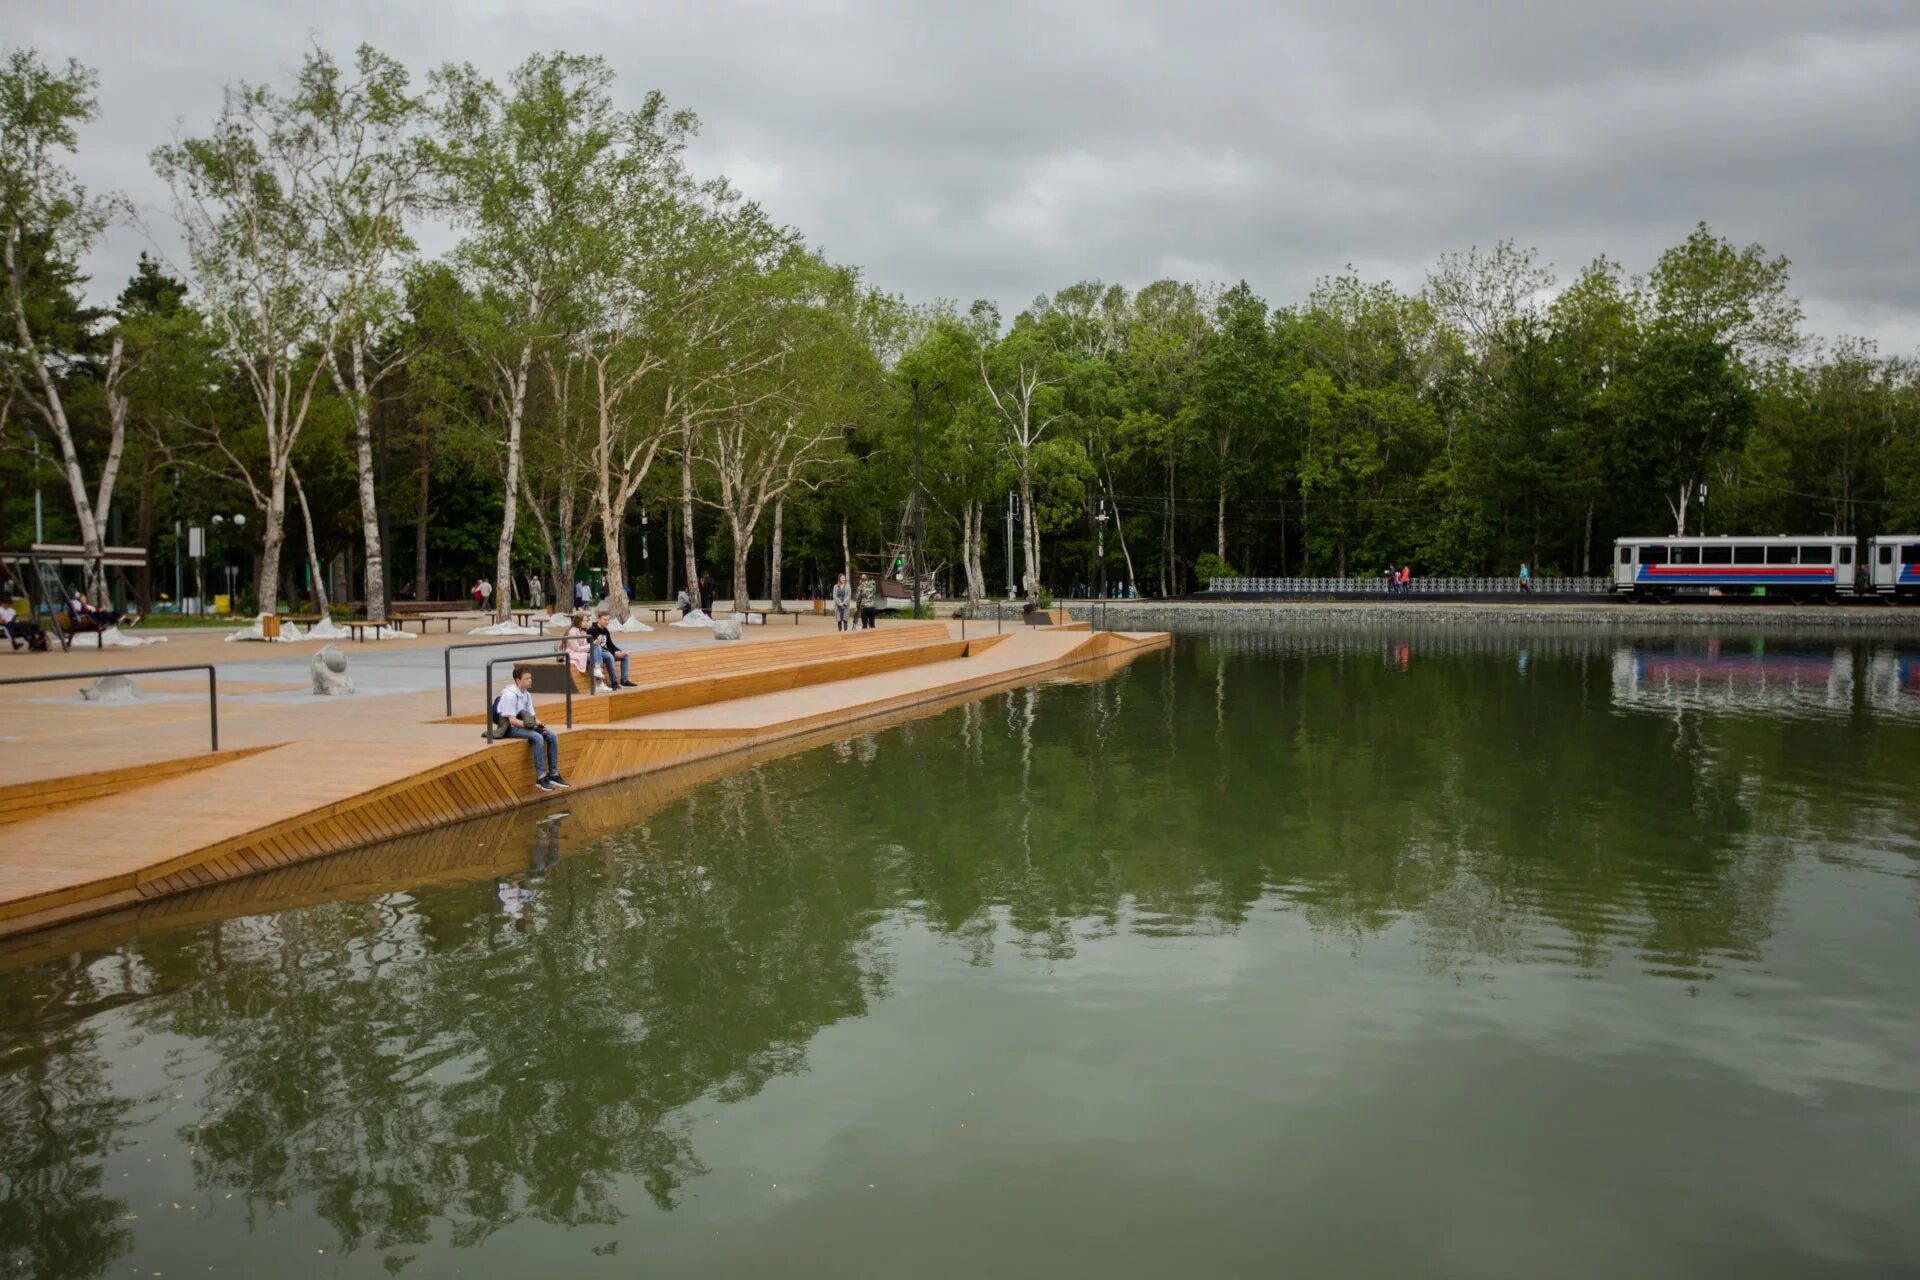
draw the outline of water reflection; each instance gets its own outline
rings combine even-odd
[[[376,856],[418,867],[477,867],[466,883],[392,890],[138,936],[0,975],[0,1266],[41,1276],[96,1276],[176,1233],[206,1230],[235,1248],[304,1223],[315,1248],[374,1252],[397,1267],[440,1248],[478,1245],[524,1221],[576,1228],[681,1208],[703,1173],[701,1108],[756,1097],[772,1080],[804,1072],[821,1030],[870,1012],[892,992],[903,936],[930,938],[960,967],[1066,973],[1100,952],[1169,970],[1203,940],[1298,930],[1383,976],[1411,957],[1429,978],[1608,977],[1683,996],[1724,980],[1762,982],[1789,877],[1829,856],[1911,877],[1913,728],[1870,712],[1910,697],[1905,654],[1863,646],[1793,646],[1419,632],[1216,636],[1099,681],[1020,689],[680,790],[659,782],[573,795],[567,814],[503,818],[391,847]],[[165,1215],[116,1186],[123,1161],[165,1150],[177,1161]]]

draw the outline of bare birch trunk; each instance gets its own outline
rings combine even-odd
[[[1034,510],[1029,459],[1023,455],[1020,461],[1018,484],[1022,523],[1023,591],[1029,599],[1037,594],[1039,585],[1040,548]]]
[[[431,447],[429,435],[423,430],[421,434],[420,467],[418,482],[418,501],[419,513],[415,538],[415,572],[413,597],[416,602],[430,599],[428,580],[428,518],[431,477]]]
[[[301,512],[306,540],[307,558],[311,583],[310,592],[317,614],[323,619],[327,618],[330,607],[324,583],[324,578],[319,561],[310,509],[298,476],[294,472],[293,477],[297,499]]]
[[[517,516],[517,502],[520,483],[522,431],[526,389],[534,344],[530,339],[524,342],[510,390],[511,404],[509,412],[506,471],[501,532],[497,545],[494,582],[511,583],[511,554]],[[511,590],[496,590],[494,620],[502,623],[509,619]],[[533,317],[530,306],[529,323]]]
[[[841,523],[842,560],[842,572],[847,576],[849,584],[853,583],[848,526],[848,522],[844,516]]]
[[[737,611],[748,606],[750,599],[748,588],[748,563],[751,544],[751,529],[743,529],[736,520],[731,524],[733,535],[733,608]]]
[[[777,498],[774,506],[768,578],[769,584],[770,607],[776,612],[785,613],[781,591],[782,547],[783,537],[784,498]]]
[[[337,389],[353,406],[357,473],[364,552],[363,596],[366,618],[384,623],[386,617],[386,597],[383,550],[379,524],[380,514],[375,482],[371,422],[371,405],[365,370],[365,332],[356,329],[348,341],[351,370],[351,389],[343,378],[336,361],[330,358],[329,368]]]
[[[696,595],[699,578],[695,544],[694,503],[690,433],[690,429],[683,432],[681,504],[682,536],[685,578],[689,595]]]
[[[268,497],[263,517],[263,538],[260,562],[256,579],[256,608],[259,613],[276,613],[278,608],[280,565],[285,536],[286,488],[289,466],[284,458],[271,468]]]

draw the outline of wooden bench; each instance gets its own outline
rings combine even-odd
[[[440,620],[446,624],[446,632],[451,635],[453,623],[465,615],[448,612],[436,612],[419,615],[415,618],[407,618],[408,621],[419,620],[422,625],[422,635],[426,633],[429,623]]]
[[[66,608],[57,612],[57,624],[69,644],[82,634],[91,633],[95,635],[97,648],[104,649],[104,632],[92,618],[75,618]]]
[[[515,624],[521,626],[532,626],[531,619],[538,615],[545,615],[545,610],[527,609],[511,609],[509,613]]]
[[[667,623],[669,619],[669,614],[677,612],[678,606],[651,606],[650,608],[656,623]]]
[[[770,617],[775,611],[767,609],[744,608],[731,611],[745,620],[757,617],[763,626],[768,625]],[[789,614],[796,626],[800,623],[800,615],[797,611]]]
[[[477,611],[478,607],[470,601],[451,600],[453,601],[396,601],[388,608],[389,616],[407,615],[434,614],[450,612],[461,614],[468,612]]]
[[[348,620],[343,625],[349,630],[351,639],[357,642],[363,642],[368,638],[367,632],[372,631],[377,639],[380,631],[388,627],[389,623],[363,620]]]

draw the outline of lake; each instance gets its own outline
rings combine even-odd
[[[0,984],[0,1276],[1018,1276],[1879,1277],[1920,1272],[1920,643],[1386,627],[1187,639],[1106,675],[1019,689],[715,773],[611,787],[199,899],[14,953]]]

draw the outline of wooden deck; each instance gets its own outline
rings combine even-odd
[[[241,721],[236,749],[96,768],[0,789],[0,939],[285,870],[366,846],[553,799],[535,787],[530,752],[522,742],[483,743],[477,714],[446,719],[437,692],[297,703]],[[576,790],[679,770],[699,779],[824,730],[871,717],[896,716],[1082,666],[1123,661],[1167,642],[1165,635],[1046,629],[960,639],[943,623],[909,623],[866,632],[804,631],[764,643],[697,646],[635,657],[640,688],[574,700],[576,728],[559,731],[563,769]],[[542,718],[561,719],[556,699],[542,702]],[[222,704],[223,747],[230,713]]]

